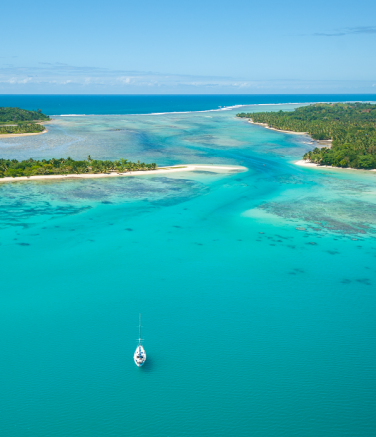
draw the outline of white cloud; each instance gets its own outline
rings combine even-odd
[[[128,84],[132,83],[132,77],[122,76],[120,78],[119,76],[116,80],[123,84]]]
[[[130,71],[123,71],[92,67],[80,67],[59,63],[41,63],[35,67],[15,67],[9,66],[0,68],[0,92],[10,93],[14,92],[47,93],[71,92],[76,93],[204,93],[331,93],[351,93],[372,93],[376,85],[373,81],[317,81],[275,80],[266,81],[241,78],[165,74],[154,72]]]
[[[9,84],[25,84],[32,81],[32,79],[31,77],[27,77],[22,79],[14,77],[10,78],[7,82],[11,83]]]
[[[353,35],[365,34],[369,35],[376,34],[376,26],[359,26],[355,27],[350,27],[334,30],[336,31],[327,32],[315,33],[314,36],[334,37],[338,36]]]

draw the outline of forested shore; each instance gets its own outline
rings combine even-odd
[[[335,103],[333,104],[315,104],[297,108],[293,111],[242,113],[237,114],[238,117],[251,119],[256,123],[264,123],[273,128],[280,130],[296,132],[307,132],[314,140],[332,140],[332,147],[317,148],[306,153],[303,158],[317,164],[345,168],[376,169],[376,105],[368,103]]]
[[[0,159],[0,178],[11,177],[50,175],[85,174],[95,174],[115,172],[124,173],[134,171],[145,171],[158,169],[158,167],[155,163],[147,164],[139,161],[133,162],[126,159],[121,159],[112,161],[108,160],[96,160],[88,156],[87,160],[76,161],[69,157],[57,159],[53,158],[48,160],[35,160],[31,158],[23,161]]]
[[[0,139],[2,134],[14,134],[37,133],[44,132],[45,128],[41,123],[51,120],[50,117],[42,113],[40,109],[34,111],[30,111],[18,108],[8,107],[0,107]]]

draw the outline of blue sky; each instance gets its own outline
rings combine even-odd
[[[236,2],[207,0],[184,2],[166,0],[158,1],[75,1],[36,3],[22,0],[16,3],[8,2],[2,6],[0,65],[0,93],[266,93],[376,93],[376,2],[368,0],[352,1],[263,1],[241,0]]]

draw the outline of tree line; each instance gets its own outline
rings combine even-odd
[[[0,123],[13,122],[38,121],[46,121],[50,119],[50,117],[42,113],[40,109],[35,110],[37,111],[32,111],[21,109],[17,107],[0,107]]]
[[[36,122],[46,121],[50,120],[50,117],[42,113],[40,109],[33,111],[26,110],[15,107],[0,107],[0,134],[10,134],[33,133],[37,133],[41,132],[46,128]]]
[[[332,140],[332,147],[315,148],[304,155],[303,159],[322,165],[326,165],[338,167],[347,167],[363,169],[376,169],[376,104],[359,103],[315,104],[298,108],[293,111],[263,112],[253,113],[241,113],[236,116],[251,119],[256,123],[265,123],[269,126],[278,129],[299,132],[307,132],[314,140]]]
[[[15,134],[32,133],[36,133],[43,132],[46,128],[42,125],[34,123],[30,123],[24,122],[25,123],[20,123],[16,125],[0,125],[0,135],[3,134]]]
[[[154,170],[158,168],[156,163],[146,164],[140,161],[134,162],[122,159],[112,161],[108,160],[98,160],[92,159],[89,154],[87,160],[76,161],[69,157],[68,158],[35,160],[31,158],[27,160],[19,161],[16,159],[9,160],[5,159],[0,159],[0,178],[43,175],[91,174],[106,173],[115,172],[121,173],[135,171],[145,171]]]

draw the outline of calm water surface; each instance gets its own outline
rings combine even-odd
[[[307,137],[270,131],[235,118],[236,110],[182,114],[55,117],[46,135],[0,140],[0,156],[21,159],[59,156],[139,159],[160,164],[201,163],[244,165],[248,172],[221,174],[213,171],[99,180],[22,182],[0,185],[0,264],[2,268],[0,360],[1,435],[12,437],[37,436],[251,436],[376,436],[375,392],[376,188],[376,173],[302,168],[292,163],[315,145]],[[147,363],[140,370],[133,362],[139,312],[142,312]],[[270,106],[270,109],[292,109],[298,105]],[[257,105],[246,110],[261,110]]]

